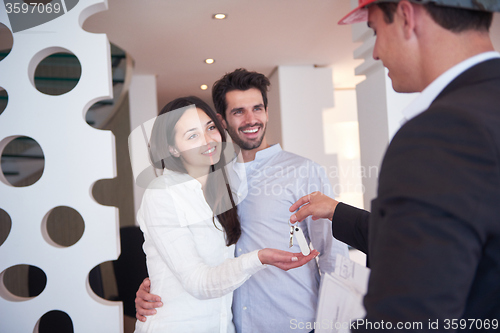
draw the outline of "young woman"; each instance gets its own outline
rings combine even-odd
[[[318,251],[313,251],[307,256],[271,249],[262,249],[234,258],[234,246],[241,233],[236,207],[225,170],[226,163],[223,152],[226,140],[224,131],[213,110],[196,96],[175,99],[163,108],[153,126],[150,144],[150,157],[154,167],[163,170],[163,174],[155,179],[146,190],[137,218],[145,237],[144,250],[146,254],[148,271],[151,282],[151,292],[161,296],[164,304],[156,313],[145,322],[137,321],[136,332],[234,332],[231,309],[232,291],[243,283],[253,274],[264,268],[266,263],[285,270],[301,266],[316,256]]]

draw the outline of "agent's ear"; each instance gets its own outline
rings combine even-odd
[[[416,21],[415,20],[415,8],[411,2],[404,0],[398,3],[397,13],[400,15],[404,37],[409,40],[412,36]]]
[[[216,114],[217,118],[222,125],[222,126],[226,131],[227,129],[227,124],[225,120],[223,119],[222,115],[221,115],[218,113]]]
[[[172,156],[173,154],[173,156],[178,158],[180,155],[180,154],[176,148],[172,146],[169,146],[169,151]]]

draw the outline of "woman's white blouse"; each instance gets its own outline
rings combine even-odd
[[[215,219],[216,228],[212,219],[213,213],[206,201],[200,183],[188,175],[170,171],[166,171],[163,175],[154,180],[145,192],[137,218],[145,239],[143,247],[147,257],[147,266],[151,284],[151,293],[161,296],[163,305],[154,316],[149,316],[145,323],[137,321],[136,332],[234,332],[231,309],[232,299],[232,291],[241,285],[253,274],[265,267],[258,258],[258,250],[234,259],[234,245],[227,247],[225,241],[225,235],[216,217]]]

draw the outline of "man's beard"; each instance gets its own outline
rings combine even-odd
[[[241,149],[246,150],[251,150],[257,148],[261,145],[264,138],[265,134],[267,128],[261,123],[257,125],[260,126],[259,127],[262,132],[260,138],[256,141],[245,141],[238,136],[238,132],[233,130],[233,128],[228,127],[227,130],[233,142],[241,148]],[[245,126],[247,127],[251,127],[256,125],[255,123],[254,125],[250,126]]]

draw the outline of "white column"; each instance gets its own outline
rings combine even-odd
[[[283,149],[310,159],[328,169],[332,165],[337,165],[337,155],[325,153],[323,126],[323,110],[333,107],[333,81],[331,68],[316,68],[312,65],[307,66],[279,66],[270,78],[272,85],[269,96],[269,122],[267,135],[269,144],[280,142]],[[333,186],[339,182],[335,175],[329,178]]]
[[[329,167],[330,172],[335,172],[338,176],[338,183],[334,189],[337,200],[352,205],[356,207],[363,208],[363,195],[364,191],[361,179],[360,154],[359,143],[359,129],[357,117],[356,92],[354,88],[350,89],[336,89],[334,93],[335,107],[324,111],[323,118],[325,153],[330,154],[337,154],[338,165]]]
[[[156,83],[156,75],[133,75],[129,90],[130,120],[130,127],[132,131],[139,126],[151,119],[157,116],[158,112],[157,92]],[[135,214],[140,206],[145,189],[142,187],[136,185],[134,180],[134,200]]]

